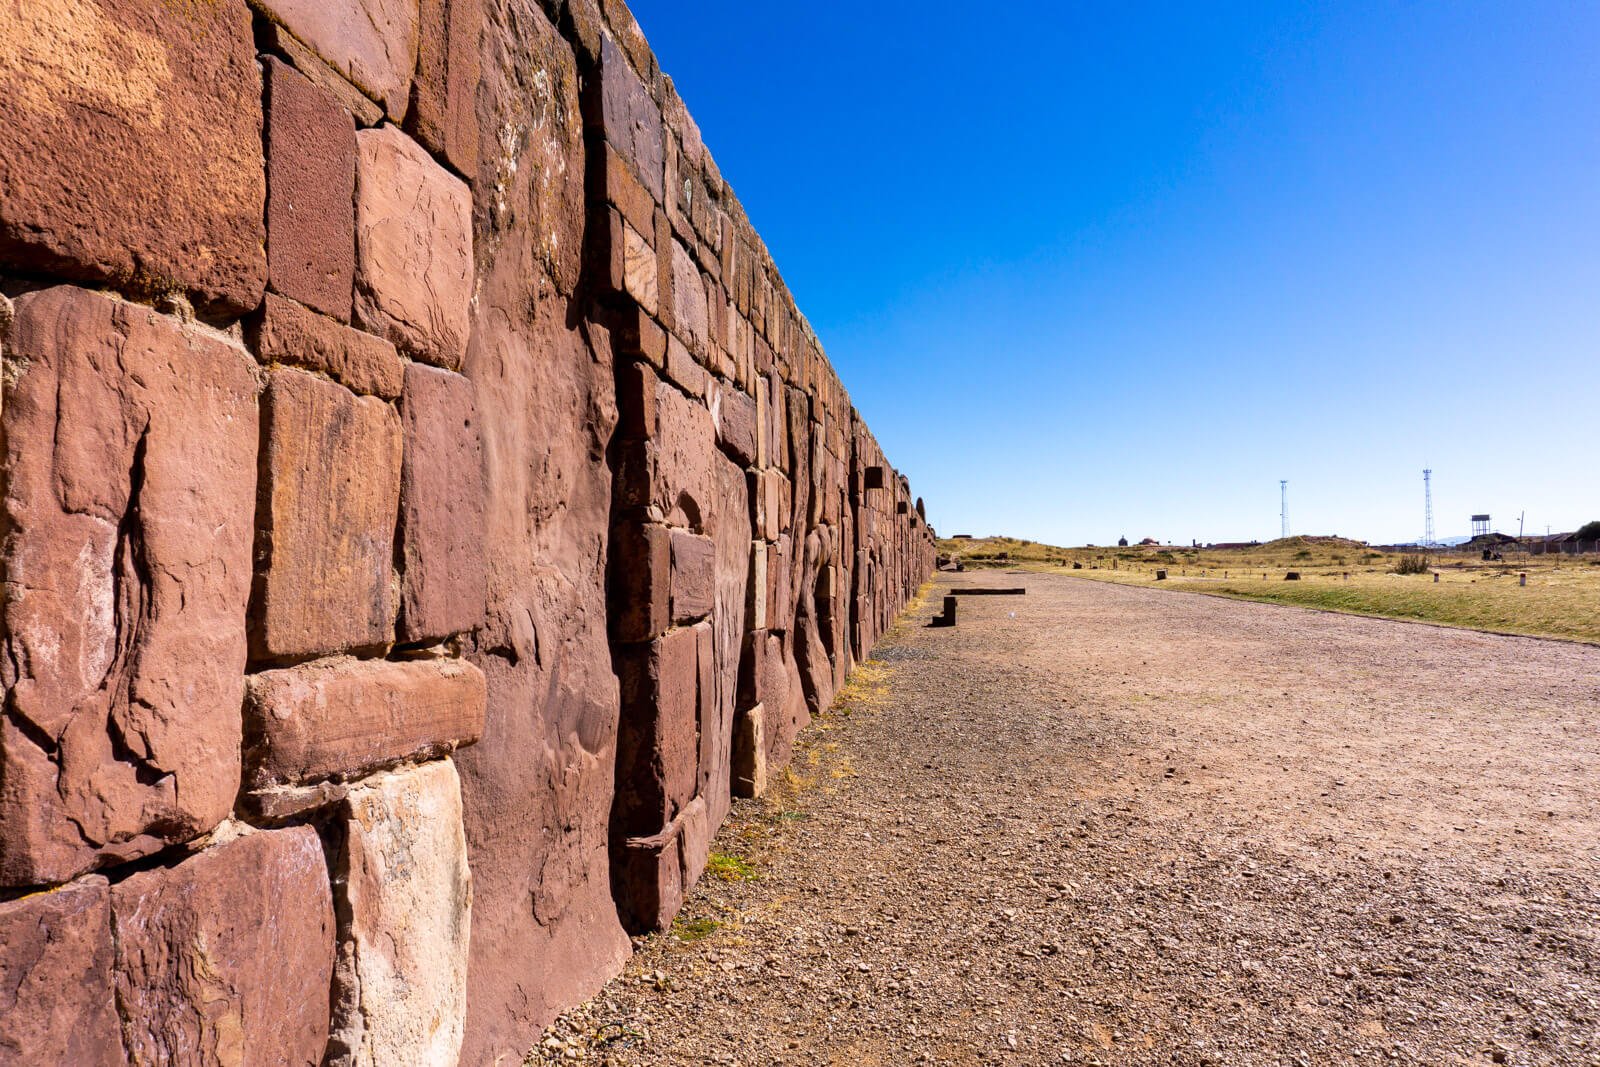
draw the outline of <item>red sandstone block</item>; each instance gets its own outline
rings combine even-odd
[[[694,358],[686,347],[673,335],[669,335],[668,340],[665,374],[691,396],[700,398],[704,395],[707,384],[707,376],[705,370]]]
[[[723,447],[740,466],[747,467],[755,463],[757,447],[757,406],[754,398],[741,390],[734,388],[724,388],[721,393],[718,427],[719,440]]]
[[[618,418],[616,433],[621,439],[642,439],[654,436],[657,420],[656,404],[659,379],[650,366],[630,361],[617,369],[617,392]]]
[[[477,740],[483,730],[486,694],[484,674],[474,665],[453,658],[400,661],[339,659],[262,672],[249,678],[245,707],[246,785],[253,789],[305,785],[333,777],[354,778],[403,760],[431,758]]]
[[[464,182],[439,166],[421,147],[392,126],[359,131],[356,203],[357,257],[356,261],[355,320],[413,357],[454,371],[462,365],[469,333],[469,309],[473,280],[470,191]]]
[[[672,290],[671,294],[675,332],[695,355],[699,356],[707,350],[710,340],[708,315],[704,287],[699,270],[687,250],[679,242],[673,242],[671,249]]]
[[[259,658],[298,656],[388,644],[393,635],[393,603],[390,590],[394,531],[399,501],[402,438],[399,418],[389,406],[372,397],[358,397],[338,385],[293,369],[272,372],[264,405],[265,426],[261,526],[258,532],[259,605],[253,614],[252,653]]]
[[[602,146],[602,164],[605,200],[619,211],[624,219],[639,232],[654,236],[654,215],[657,208],[655,199],[639,180],[629,165],[612,145],[608,143]]]
[[[97,865],[138,857],[206,831],[227,815],[238,786],[239,700],[242,696],[257,436],[257,388],[253,363],[241,348],[143,307],[65,286],[20,296],[7,350],[18,379],[8,386],[3,415],[6,484],[2,659],[9,664],[7,714],[0,725],[0,886],[60,882]]]
[[[711,538],[673,529],[671,536],[671,611],[673,622],[683,624],[705,617],[711,612],[715,593],[715,545]]]
[[[110,889],[116,929],[113,983],[124,1020],[123,1036],[131,1062],[217,1064],[261,1062],[320,1065],[328,1036],[329,990],[335,955],[335,924],[328,872],[321,843],[312,827],[253,832],[212,847],[172,867],[137,872]]]
[[[486,606],[485,497],[482,454],[473,383],[460,375],[414,363],[406,368],[401,410],[404,439],[400,505],[400,532],[403,569],[398,635],[404,641],[433,640],[474,629],[482,622]]]
[[[715,790],[718,783],[726,784],[730,771],[728,764],[728,739],[725,734],[724,717],[719,696],[717,656],[716,652],[717,636],[712,620],[708,619],[694,626],[697,642],[698,684],[698,721],[699,741],[696,791],[701,797]]]
[[[634,305],[623,312],[613,334],[617,340],[620,354],[643,360],[659,370],[665,366],[667,338],[666,332],[647,314]]]
[[[391,120],[398,122],[404,117],[418,52],[419,21],[418,0],[254,0],[270,19],[280,24],[383,108]]]
[[[666,527],[652,523],[624,522],[613,528],[609,548],[609,616],[613,639],[620,642],[636,642],[650,640],[665,632],[671,623],[670,598],[671,536]]]
[[[484,19],[481,0],[420,0],[420,33],[417,68],[405,129],[435,154],[444,157],[456,171],[472,180],[477,169],[478,137],[475,105],[480,73],[479,46]]]
[[[350,318],[354,270],[354,241],[355,125],[350,115],[326,92],[273,56],[264,60],[266,97],[268,287],[347,323]]]
[[[248,9],[242,0],[183,6],[157,0],[33,0],[9,6],[0,22],[0,259],[0,268],[108,283],[125,291],[154,295],[173,289],[188,291],[199,306],[237,315],[257,305],[265,280],[260,90]]]
[[[590,126],[599,128],[657,202],[662,199],[664,175],[664,131],[660,113],[644,83],[630,67],[626,58],[609,37],[602,37],[600,47],[600,68],[597,83],[585,99],[586,118]]]
[[[103,878],[93,876],[59,889],[0,904],[0,1060],[7,1063],[68,1064],[78,1067],[122,1067],[125,1062],[111,981],[112,947],[108,885]]]
[[[681,908],[683,900],[682,868],[677,834],[673,833],[646,840],[633,840],[614,847],[613,889],[619,918],[630,933],[638,934],[666,929]]]
[[[613,813],[613,829],[628,837],[658,832],[693,796],[697,771],[698,655],[697,635],[694,629],[677,629],[647,644],[627,646],[619,650],[619,678],[621,686],[621,709],[618,740],[617,781],[628,783],[628,788],[618,793]]]
[[[259,312],[249,320],[247,336],[259,359],[265,364],[280,363],[303,367],[328,375],[358,393],[393,399],[401,394],[405,364],[391,343],[343,325],[269,291]]]

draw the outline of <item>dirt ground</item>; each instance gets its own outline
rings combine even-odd
[[[1600,1064],[1600,647],[1467,632],[1034,574],[943,575],[927,606],[881,646],[848,704],[808,732],[792,773],[764,800],[740,804],[717,841],[718,858],[673,930],[644,940],[625,974],[553,1027],[530,1061],[765,1064],[1060,1063],[1091,1064]],[[921,625],[950,584],[1027,586],[1026,597],[963,597],[956,629]]]

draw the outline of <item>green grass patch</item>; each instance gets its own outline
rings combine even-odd
[[[685,942],[694,942],[705,939],[715,932],[722,924],[716,920],[707,918],[686,919],[680,916],[672,922],[672,931],[679,940]]]
[[[1269,603],[1276,603],[1372,616],[1411,620],[1465,628],[1600,643],[1600,612],[1595,609],[1596,588],[1590,584],[1543,584],[1521,587],[1509,576],[1498,580],[1432,582],[1425,576],[1395,577],[1385,581],[1316,581],[1172,582],[1169,588]]]
[[[741,857],[726,853],[712,852],[709,857],[706,868],[707,872],[725,881],[756,881],[759,877],[759,873],[753,865]]]

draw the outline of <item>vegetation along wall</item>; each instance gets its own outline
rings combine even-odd
[[[627,9],[611,0],[28,0],[0,17],[0,337],[4,360],[0,767],[0,1063],[514,1063],[544,1023],[620,969],[633,933],[671,921],[735,795],[756,793],[933,565],[933,540],[905,479],[887,466]]]

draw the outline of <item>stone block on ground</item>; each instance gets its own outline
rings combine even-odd
[[[129,1061],[142,1064],[289,1065],[315,1067],[321,1063],[328,1036],[330,982],[334,965],[335,919],[322,841],[310,826],[250,833],[214,846],[173,866],[137,872],[111,888],[115,952],[114,979]]]
[[[652,837],[630,839],[622,844],[612,870],[612,887],[618,914],[625,929],[635,934],[666,929],[681,908],[683,900],[682,868],[678,835],[674,829]]]
[[[472,895],[463,827],[460,784],[453,764],[447,760],[380,776],[349,792],[340,816],[341,845],[336,873],[342,885],[339,957],[334,978],[334,1012],[326,1065],[378,1067],[391,1064],[455,1064],[463,1038]]]
[[[96,865],[135,858],[206,831],[227,815],[238,787],[239,701],[242,694],[257,442],[257,387],[253,363],[241,348],[140,306],[63,285],[19,297],[8,349],[17,378],[7,386],[3,418],[6,470],[3,623],[8,713],[0,724],[0,886],[60,882]]]
[[[264,405],[263,485],[258,548],[258,606],[253,615],[252,653],[258,658],[300,656],[387,644],[393,638],[391,582],[394,533],[399,500],[402,441],[400,420],[390,406],[373,397],[358,397],[338,385],[294,369],[272,371]]]
[[[394,763],[443,755],[482,735],[486,690],[483,674],[476,666],[459,660],[434,658],[402,661],[340,659],[257,673],[249,678],[245,708],[245,780],[248,788],[259,790],[282,786],[302,786],[329,778],[353,779]]]
[[[327,92],[275,56],[264,59],[266,112],[268,285],[274,291],[347,323],[350,317],[354,271],[354,197],[356,146],[355,127],[351,115]]]
[[[249,10],[242,0],[182,6],[157,0],[31,0],[9,6],[0,31],[0,268],[104,283],[141,296],[186,291],[200,307],[237,315],[257,305],[266,277],[263,232],[264,184],[261,142],[261,78],[256,63]]]
[[[357,393],[391,399],[401,395],[405,365],[392,344],[382,339],[344,325],[277,294],[268,291],[259,312],[248,320],[247,335],[259,358],[265,364],[280,363],[321,372]]]
[[[419,21],[418,0],[253,0],[271,20],[279,24],[382,107],[389,118],[397,123],[404,118],[418,55]]]
[[[469,335],[469,305],[473,284],[471,192],[466,184],[434,161],[423,148],[394,127],[386,126],[357,133],[355,320],[390,341],[408,356],[455,371],[461,367]]]
[[[433,640],[474,629],[482,621],[485,609],[485,489],[474,385],[463,376],[412,362],[406,369],[401,411],[404,440],[400,503],[400,527],[402,571],[399,638],[406,641]]]
[[[120,1023],[115,1010],[111,976],[112,952],[109,887],[102,877],[91,876],[57,890],[0,903],[0,1061],[16,1064],[60,1064],[75,1067],[121,1067],[124,1063]]]
[[[765,793],[767,786],[767,750],[763,706],[758,704],[739,713],[735,718],[732,754],[732,787],[735,796],[746,798],[759,797]]]

